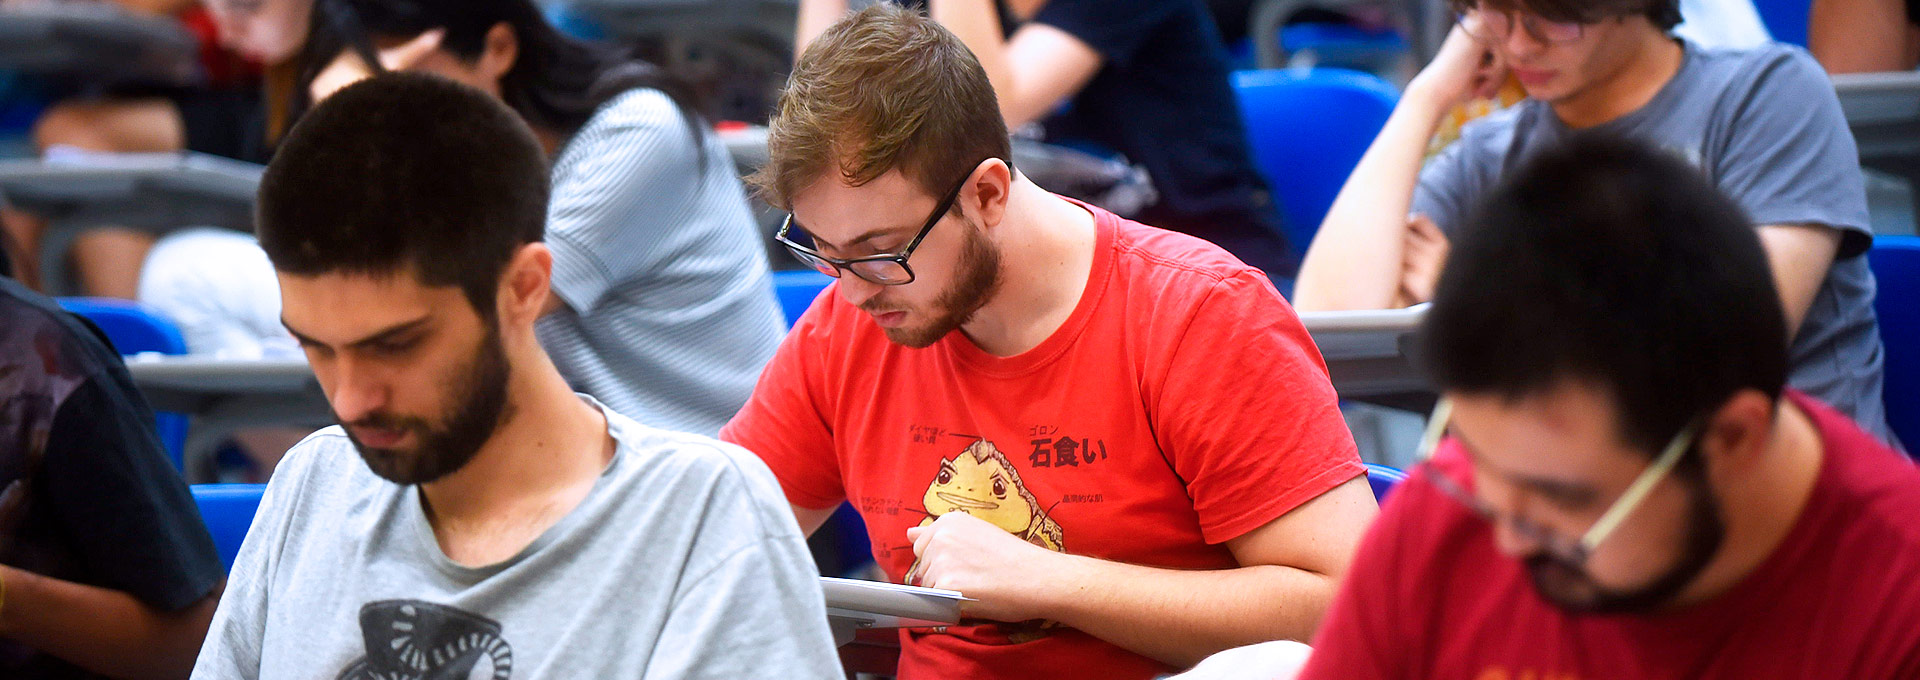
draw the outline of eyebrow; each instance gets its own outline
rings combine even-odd
[[[816,249],[846,250],[878,238],[912,229],[918,229],[916,226],[897,225],[870,230],[851,240],[844,246],[836,246],[822,239],[809,230],[796,218],[792,221],[794,226],[799,228],[810,238],[814,241]]]
[[[1476,470],[1483,470],[1510,483],[1525,487],[1544,494],[1566,500],[1589,500],[1598,494],[1598,490],[1589,485],[1542,477],[1508,472],[1490,468],[1477,453],[1477,448],[1456,429],[1452,429],[1450,436],[1458,440],[1463,451]]]
[[[359,348],[390,341],[423,327],[431,320],[431,316],[422,316],[413,320],[397,323],[358,339],[343,344],[350,348]],[[282,326],[302,344],[328,347],[328,345],[301,333],[288,324],[283,316],[281,320]]]

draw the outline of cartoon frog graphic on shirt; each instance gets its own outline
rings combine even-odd
[[[1018,473],[1008,458],[990,442],[984,439],[975,442],[954,458],[942,461],[940,468],[923,499],[928,516],[920,525],[929,525],[939,516],[952,512],[962,512],[984,520],[1033,544],[1057,552],[1064,552],[1063,532],[1060,526],[1051,518],[1021,481]]]
[[[919,526],[928,526],[939,516],[952,512],[966,513],[1007,531],[1035,545],[1057,552],[1065,552],[1063,530],[1024,485],[1011,461],[989,441],[981,439],[953,458],[944,460],[922,499],[928,515]],[[1005,623],[998,626],[1011,642],[1018,643],[1045,637],[1054,622],[1037,620],[1020,623]],[[918,571],[917,559],[908,573]]]

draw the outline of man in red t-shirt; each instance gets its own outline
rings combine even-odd
[[[1300,677],[1317,679],[1589,680],[1599,678],[1920,678],[1920,470],[1835,411],[1783,385],[1787,369],[1786,326],[1761,245],[1741,212],[1683,160],[1638,145],[1587,137],[1543,155],[1489,197],[1456,246],[1427,318],[1424,359],[1451,407],[1452,435],[1393,499],[1369,534]]]
[[[770,160],[756,179],[771,202],[793,210],[781,235],[795,254],[839,280],[802,317],[765,371],[752,398],[721,436],[760,454],[779,477],[804,529],[812,530],[845,498],[865,518],[877,562],[891,580],[960,591],[971,598],[963,626],[903,632],[900,674],[907,678],[1145,678],[1187,665],[1222,648],[1264,640],[1310,637],[1375,508],[1322,361],[1303,327],[1264,275],[1200,239],[1148,227],[1046,192],[1009,167],[1009,139],[984,72],[956,37],[919,14],[883,3],[848,17],[816,40],[800,58],[770,129]]]

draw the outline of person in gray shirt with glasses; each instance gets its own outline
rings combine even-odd
[[[1872,241],[1858,153],[1830,82],[1818,64],[1801,49],[1776,43],[1743,50],[1706,48],[1669,33],[1680,18],[1676,0],[1639,0],[1482,2],[1453,0],[1461,20],[1437,56],[1415,79],[1330,210],[1302,266],[1293,301],[1299,310],[1372,309],[1426,302],[1471,208],[1519,165],[1582,131],[1643,140],[1680,155],[1745,212],[1765,246],[1792,339],[1790,384],[1847,414],[1873,435],[1891,440],[1882,403],[1883,353],[1872,303],[1876,284],[1863,256]],[[1527,92],[1526,100],[1463,127],[1459,140],[1422,165],[1423,154],[1442,117],[1461,103],[1499,87],[1511,77]]]

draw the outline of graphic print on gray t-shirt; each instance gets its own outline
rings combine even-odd
[[[1882,347],[1873,306],[1875,283],[1864,256],[1871,242],[1864,181],[1855,144],[1830,81],[1817,62],[1797,47],[1773,44],[1750,50],[1709,49],[1685,42],[1681,70],[1640,109],[1586,130],[1650,141],[1688,160],[1747,213],[1754,225],[1823,225],[1841,233],[1839,250],[1792,340],[1788,384],[1853,417],[1866,431],[1891,442],[1882,402],[1883,364]],[[1424,165],[1411,210],[1429,217],[1447,234],[1455,234],[1484,195],[1536,154],[1575,134],[1544,102],[1528,100],[1465,126],[1461,138]]]
[[[491,619],[454,608],[416,600],[385,600],[366,604],[361,609],[359,621],[368,654],[356,661],[338,676],[338,680],[463,680],[474,677],[473,672],[482,661],[487,662],[492,680],[509,680],[512,675],[512,648],[502,637],[501,625]]]

